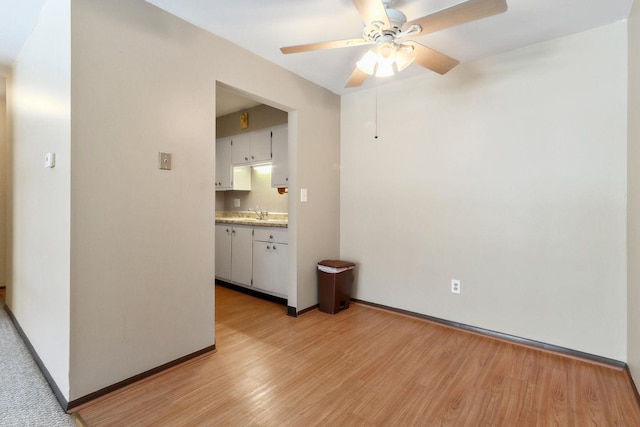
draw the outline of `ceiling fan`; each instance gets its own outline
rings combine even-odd
[[[307,44],[280,48],[283,54],[366,45],[374,45],[358,62],[345,87],[359,87],[369,75],[385,77],[401,71],[414,62],[440,74],[444,74],[460,63],[457,60],[427,47],[410,39],[483,18],[505,12],[508,6],[505,0],[469,0],[420,18],[407,22],[406,16],[400,11],[391,7],[396,0],[351,0],[365,23],[365,27],[361,38]]]

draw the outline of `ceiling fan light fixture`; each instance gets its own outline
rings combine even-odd
[[[368,50],[366,54],[356,64],[361,71],[369,75],[374,75],[377,77],[389,77],[403,70],[411,64],[415,59],[412,53],[414,47],[406,45],[400,45],[391,41],[385,41],[377,45],[372,49]]]
[[[389,77],[393,75],[394,75],[393,65],[394,61],[393,57],[391,60],[385,59],[383,60],[379,59],[376,73],[376,77]]]
[[[375,73],[378,60],[378,55],[374,52],[372,50],[368,50],[367,52],[356,64],[359,69],[365,73],[369,75],[373,75]]]
[[[385,42],[376,47],[376,51],[378,52],[379,60],[380,61],[388,60],[393,61],[397,50],[398,49],[396,44],[392,42]]]
[[[396,59],[396,54],[399,46],[392,41],[385,41],[378,44],[374,49],[377,54],[377,59],[376,77],[388,77],[394,75],[395,73],[393,65]]]

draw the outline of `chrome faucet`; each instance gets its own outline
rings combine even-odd
[[[267,220],[268,218],[268,211],[266,210],[260,210],[259,206],[254,209],[249,209],[252,211],[256,213],[256,218],[259,220]]]

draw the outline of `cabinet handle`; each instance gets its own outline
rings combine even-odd
[[[226,229],[226,232],[229,233],[229,229]]]
[[[234,234],[237,232],[234,230],[232,230],[232,233]]]
[[[285,180],[286,181],[288,182],[288,177],[286,177]]]
[[[252,161],[254,158],[254,156],[251,156]]]
[[[272,239],[275,237],[272,235],[270,235],[269,238]]]
[[[246,160],[244,161],[248,161],[248,158],[247,157],[243,158]]]
[[[276,246],[274,244],[273,249],[276,250]]]
[[[271,249],[270,248],[270,246],[267,246],[267,250]]]

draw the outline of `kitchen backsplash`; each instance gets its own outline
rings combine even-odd
[[[271,188],[271,173],[261,173],[252,168],[251,175],[251,191],[220,191],[216,192],[216,211],[247,211],[258,207],[262,210],[266,210],[273,212],[288,213],[288,194],[279,194],[276,188]],[[240,206],[238,207],[233,204],[236,199],[240,199]]]

